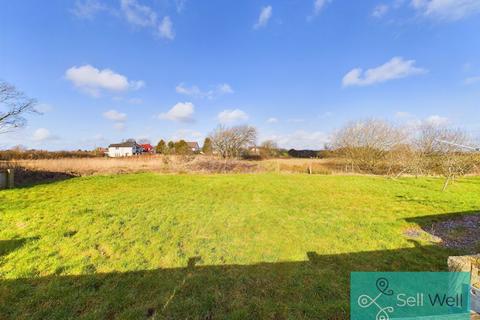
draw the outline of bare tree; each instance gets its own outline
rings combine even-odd
[[[270,158],[278,156],[279,152],[279,150],[278,146],[276,142],[272,140],[267,140],[261,143],[260,151],[260,155],[263,157],[261,158]]]
[[[0,82],[0,133],[24,126],[26,122],[24,115],[28,113],[39,113],[35,110],[36,100],[34,99],[28,98],[25,94],[19,91],[12,85],[6,82]]]
[[[257,129],[251,126],[237,126],[229,128],[220,125],[210,134],[209,138],[211,139],[213,150],[217,152],[221,157],[225,159],[237,157],[241,154],[241,151],[255,144],[257,137]]]
[[[418,162],[417,152],[410,143],[405,143],[394,146],[387,154],[386,157],[386,165],[388,166],[388,170],[387,174],[395,176],[397,178],[404,174],[413,174],[417,176],[422,173],[419,170],[421,167]]]
[[[352,171],[356,169],[361,171],[374,172],[378,169],[380,163],[385,160],[389,152],[405,142],[407,138],[404,130],[385,121],[373,119],[363,121],[351,122],[338,131],[334,136],[333,141],[333,147],[341,154],[348,159]]]
[[[478,159],[475,153],[465,147],[471,144],[471,140],[467,133],[459,129],[453,129],[445,127],[427,125],[422,127],[417,142],[417,146],[423,160],[423,165],[429,172],[439,173],[445,177],[445,182],[443,188],[444,191],[452,180],[453,181],[458,177],[463,176],[472,172],[478,164]]]

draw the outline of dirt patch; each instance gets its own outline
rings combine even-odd
[[[434,237],[440,239],[440,244],[448,248],[470,250],[474,251],[480,249],[480,214],[473,215],[466,215],[458,218],[441,221],[433,223],[431,225],[424,228],[425,231]]]

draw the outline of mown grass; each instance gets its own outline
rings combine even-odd
[[[380,177],[257,174],[247,175],[164,175],[146,173],[140,174],[86,177],[0,192],[0,319],[323,319],[348,319],[349,271],[445,270],[448,255],[455,253],[428,242],[427,237],[409,238],[403,234],[407,229],[418,228],[415,218],[434,215],[472,213],[480,208],[480,178],[463,179],[441,193],[442,180],[432,178],[392,180]]]

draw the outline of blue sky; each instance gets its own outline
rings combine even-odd
[[[39,101],[39,108],[44,114],[30,116],[28,126],[13,133],[0,135],[0,149],[20,144],[33,148],[58,149],[92,148],[131,138],[148,138],[155,144],[160,138],[196,140],[200,141],[220,123],[231,125],[247,123],[258,127],[260,140],[275,139],[282,147],[321,148],[334,130],[348,121],[370,117],[383,118],[402,123],[432,122],[465,128],[474,135],[480,135],[480,0],[280,0],[276,1],[178,0],[56,0],[46,1],[22,0],[3,3],[0,13],[0,78],[13,84]]]

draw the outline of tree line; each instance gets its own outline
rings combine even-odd
[[[212,154],[212,148],[211,141],[208,137],[204,141],[203,146],[200,150],[196,151],[192,150],[192,149],[185,140],[181,139],[181,140],[175,142],[171,141],[166,142],[165,140],[161,139],[157,144],[155,148],[155,153],[159,154],[168,155],[190,155],[195,153]]]

